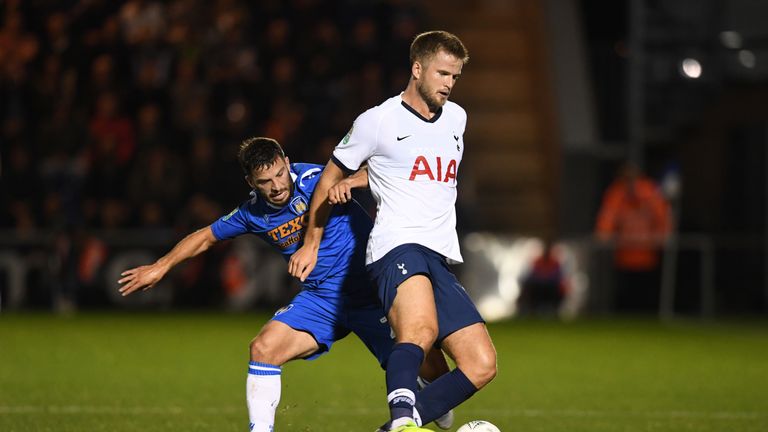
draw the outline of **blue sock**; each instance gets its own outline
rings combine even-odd
[[[420,415],[423,424],[427,424],[433,421],[468,399],[478,390],[460,369],[456,368],[447,374],[441,376],[417,394],[418,397],[415,405]]]
[[[413,409],[415,402],[415,396],[417,388],[417,376],[424,357],[424,352],[419,346],[411,343],[400,343],[395,345],[388,359],[386,372],[387,398],[390,410],[391,420],[403,418],[413,418]]]

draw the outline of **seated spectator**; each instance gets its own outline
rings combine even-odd
[[[521,314],[533,314],[556,315],[562,301],[567,293],[568,288],[561,262],[551,241],[545,241],[541,253],[532,262],[529,269],[525,272],[520,281],[521,293],[517,303]]]

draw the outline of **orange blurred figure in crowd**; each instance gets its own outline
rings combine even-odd
[[[641,173],[638,168],[630,164],[626,164],[621,168],[617,177],[604,193],[602,203],[597,217],[596,234],[600,240],[615,242],[615,266],[619,273],[619,299],[623,298],[633,303],[639,302],[647,305],[649,295],[645,295],[641,292],[658,294],[658,269],[660,256],[659,249],[670,233],[672,224],[669,204],[654,181]],[[638,306],[636,303],[624,306]],[[619,306],[623,303],[620,299]]]

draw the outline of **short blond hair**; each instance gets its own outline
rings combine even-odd
[[[412,66],[415,62],[426,63],[437,54],[441,49],[461,60],[465,65],[469,60],[468,50],[457,36],[449,32],[437,30],[421,33],[415,37],[410,47],[410,61]]]

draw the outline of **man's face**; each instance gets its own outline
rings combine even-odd
[[[292,192],[292,179],[290,173],[288,157],[279,157],[269,166],[258,169],[254,169],[251,175],[245,178],[249,185],[261,196],[274,206],[283,206],[288,203]]]
[[[449,96],[456,81],[461,74],[463,66],[463,61],[455,56],[443,50],[439,50],[431,59],[426,60],[424,64],[420,64],[418,75],[417,89],[420,95],[433,112],[445,104]]]

